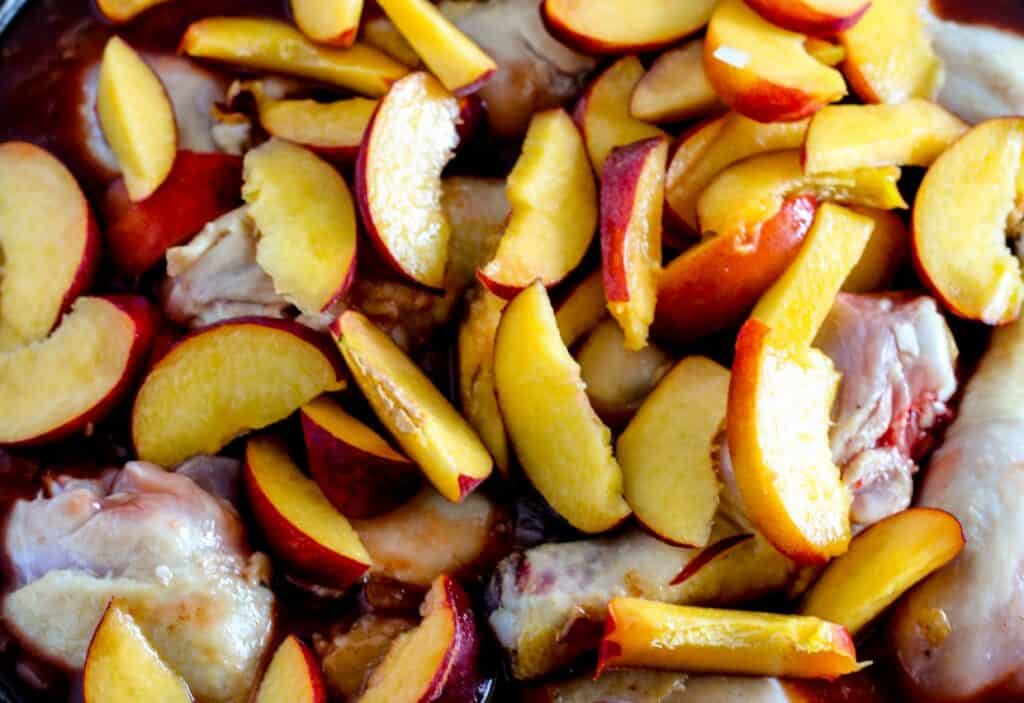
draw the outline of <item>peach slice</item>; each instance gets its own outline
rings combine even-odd
[[[777,213],[751,232],[733,232],[712,237],[683,253],[665,267],[660,278],[653,328],[655,337],[677,344],[685,344],[740,324],[764,292],[780,277],[797,254],[812,225],[818,204],[813,196],[804,195],[787,199]]]
[[[667,352],[654,344],[649,344],[638,350],[632,350],[627,347],[623,332],[614,320],[604,319],[589,335],[577,353],[577,362],[580,367],[580,374],[592,407],[601,419],[610,426],[618,428],[626,424],[672,365],[673,359]]]
[[[556,320],[565,346],[569,348],[595,328],[607,314],[607,302],[603,282],[603,272],[598,270],[579,281],[555,307]]]
[[[778,212],[786,198],[795,194],[809,193],[819,200],[868,206],[883,209],[895,209],[908,207],[898,188],[900,168],[892,166],[859,169],[848,171],[807,175],[803,172],[798,151],[785,151],[754,157],[731,167],[714,179],[701,195],[697,206],[698,218],[702,232],[726,233],[753,230]]]
[[[272,136],[305,146],[325,158],[347,162],[354,160],[358,153],[363,136],[377,106],[377,101],[357,97],[328,103],[323,103],[312,100],[282,100],[264,99],[258,103],[258,113],[261,126]]]
[[[356,192],[363,221],[377,249],[396,271],[425,287],[443,289],[451,226],[442,206],[441,172],[452,157],[459,140],[456,128],[459,112],[458,101],[433,77],[423,72],[412,74],[397,82],[379,104],[362,143],[356,167]]]
[[[1021,221],[1020,204],[1024,196],[1024,182],[1021,178],[1024,153],[1024,118],[1008,118],[984,122],[974,127],[933,163],[922,181],[913,210],[912,250],[915,266],[921,278],[952,313],[989,324],[1004,324],[1016,319],[1020,312],[1024,288],[1019,261],[1006,244],[1007,235],[1018,233]]]
[[[276,292],[297,306],[305,314],[316,314],[325,310],[344,295],[354,275],[357,251],[357,230],[354,204],[345,181],[335,169],[304,148],[284,141],[273,139],[246,153],[244,161],[242,194],[260,234],[256,253],[257,264],[271,277]]]
[[[357,703],[429,703],[433,701],[469,701],[475,699],[475,688],[481,683],[478,666],[479,639],[468,597],[459,585],[447,576],[440,576],[433,584],[421,608],[424,620],[414,629],[399,636],[393,643],[384,659],[370,677]]]
[[[627,349],[636,351],[647,345],[648,329],[654,317],[658,280],[661,270],[662,241],[661,236],[664,187],[668,150],[668,138],[658,137],[613,149],[605,163],[601,187],[601,241],[604,283],[609,310],[625,332]]]
[[[325,682],[331,695],[345,701],[356,700],[368,676],[384,657],[395,638],[413,628],[418,623],[409,617],[378,615],[371,612],[360,616],[346,632],[334,636],[318,645]]]
[[[495,387],[493,357],[494,340],[506,301],[481,287],[476,295],[470,300],[466,316],[459,329],[458,338],[459,387],[462,410],[489,450],[501,474],[508,478],[510,465],[508,440],[498,403]]]
[[[394,509],[416,494],[422,482],[421,475],[412,462],[391,448],[387,442],[374,431],[347,413],[336,402],[323,395],[303,407],[300,416],[310,473],[329,501],[345,516],[358,519],[371,518]]]
[[[214,17],[200,20],[191,24],[182,39],[179,51],[194,57],[221,61],[252,69],[294,75],[322,82],[372,97],[378,97],[387,92],[391,85],[407,73],[405,67],[377,49],[358,43],[348,49],[317,46],[296,29],[281,21],[261,18],[227,17]]]
[[[476,44],[443,15],[439,9],[428,0],[378,0],[378,4],[431,71],[447,89],[458,97],[476,91],[497,69],[497,64]]]
[[[411,70],[418,68],[422,63],[420,57],[391,20],[385,14],[363,20],[360,30],[360,37],[366,43],[382,51]]]
[[[124,395],[146,357],[156,327],[156,313],[144,298],[136,296],[112,296],[108,297],[79,297],[49,338],[0,353],[0,394],[5,404],[0,425],[0,445],[34,444],[54,440],[75,432],[103,418]]]
[[[545,0],[542,7],[543,18],[550,31],[563,41],[586,53],[604,53],[617,54],[656,50],[676,43],[681,39],[698,31],[706,25],[716,4],[714,0],[604,0],[588,2],[576,0]]]
[[[842,63],[846,56],[845,48],[841,45],[828,40],[821,39],[814,37],[808,37],[805,41],[805,48],[810,55],[819,61],[829,66],[837,66]]]
[[[607,668],[632,666],[700,672],[816,678],[831,680],[860,669],[852,639],[844,627],[809,616],[798,616],[673,605],[635,598],[617,597],[610,602],[598,663],[598,675]]]
[[[804,168],[806,173],[834,172],[889,165],[927,167],[968,129],[967,124],[941,106],[926,100],[916,98],[897,105],[834,105],[823,108],[811,120],[804,147]]]
[[[92,282],[100,252],[100,237],[94,215],[79,185],[64,165],[46,150],[26,142],[0,143],[0,254],[3,260],[0,281],[0,353],[45,338],[57,323],[61,315]]]
[[[143,200],[153,193],[169,175],[175,159],[177,139],[177,128],[171,103],[162,83],[155,73],[129,45],[116,36],[108,41],[103,53],[97,89],[96,108],[103,134],[120,164],[129,196],[134,201]]]
[[[708,79],[703,67],[704,39],[697,39],[663,53],[654,62],[634,88],[630,101],[630,113],[634,118],[648,122],[674,122],[693,118],[725,108]]]
[[[270,436],[257,436],[247,440],[245,456],[245,483],[253,514],[274,554],[301,575],[319,580],[332,587],[345,588],[359,580],[369,567],[371,560],[358,535],[347,520],[328,501],[315,482],[305,476],[289,457],[284,443]]]
[[[197,233],[204,225],[241,205],[242,161],[239,157],[221,153],[201,153],[179,150],[171,171],[164,183],[149,197],[139,202],[131,202],[122,178],[108,186],[103,211],[107,225],[105,237],[115,264],[120,271],[135,276],[141,275],[163,260],[167,249],[185,242]]]
[[[193,697],[186,682],[165,664],[131,616],[120,607],[115,598],[108,604],[88,646],[83,673],[82,696],[86,703],[128,703],[142,700],[157,703],[192,703]]]
[[[359,312],[348,310],[332,325],[332,332],[350,370],[377,416],[405,451],[421,468],[440,493],[453,502],[460,502],[491,474],[492,459],[476,433],[412,360],[384,333]]]
[[[132,435],[138,458],[165,466],[175,466],[191,456],[216,453],[237,436],[282,420],[321,393],[345,388],[343,363],[321,336],[296,323],[268,318],[247,318],[231,320],[196,331],[177,344],[150,369],[138,392],[132,412]]]
[[[318,43],[341,47],[351,47],[354,43],[358,31],[363,8],[363,0],[290,0],[291,14],[298,28],[310,39]]]
[[[529,286],[508,305],[499,324],[494,353],[495,379],[499,403],[512,444],[527,476],[554,509],[575,527],[585,532],[600,532],[615,526],[629,515],[630,510],[622,496],[622,472],[612,454],[610,430],[602,424],[589,403],[581,380],[579,367],[569,354],[562,340],[553,311],[543,286],[538,282]]]
[[[803,145],[809,120],[761,124],[734,111],[722,118],[708,123],[685,138],[675,153],[669,166],[666,185],[666,201],[669,209],[684,225],[698,232],[697,204],[701,194],[717,175],[739,161],[761,154],[799,148]]]
[[[168,1],[169,0],[96,0],[96,6],[100,13],[109,21],[118,24],[127,22],[150,8]]]
[[[941,60],[934,51],[920,14],[920,3],[916,0],[887,0],[872,2],[870,8],[854,26],[838,36],[846,52],[843,71],[853,91],[865,102],[898,104],[913,98],[933,99],[941,86],[943,75]]]
[[[847,95],[842,74],[811,56],[806,50],[805,35],[786,30],[764,19],[742,0],[723,0],[716,8],[708,27],[705,50],[705,69],[709,79],[723,101],[742,114],[762,122],[799,120],[812,114],[822,107]]]
[[[857,264],[847,277],[842,286],[843,291],[854,293],[873,293],[889,289],[898,271],[908,260],[910,235],[902,217],[894,212],[872,208],[852,207],[854,211],[873,220],[874,226],[872,233]]]
[[[593,175],[582,138],[569,116],[563,110],[552,110],[533,115],[520,156],[507,180],[507,194],[513,211],[494,258],[478,271],[479,281],[495,294],[509,299],[537,279],[547,286],[557,284],[580,263],[594,236],[598,221],[598,198]]]
[[[326,703],[326,693],[319,663],[316,658],[306,645],[294,635],[289,635],[277,648],[263,677],[256,694],[255,703]]]
[[[800,612],[844,625],[854,636],[914,585],[955,558],[963,548],[965,540],[960,524],[954,516],[944,511],[930,508],[911,508],[877,522],[852,540],[848,552],[830,563],[804,599]]]
[[[603,173],[605,160],[615,147],[622,146],[644,139],[665,136],[665,132],[657,127],[637,119],[629,113],[631,96],[644,75],[643,65],[635,55],[621,58],[606,69],[592,81],[577,103],[573,116],[584,138],[593,168],[599,175]]]
[[[747,0],[748,5],[769,21],[791,31],[822,37],[831,37],[855,25],[868,10],[872,3],[871,0]]]
[[[616,444],[616,454],[622,467],[626,499],[640,522],[658,536],[676,544],[704,547],[708,545],[712,526],[718,506],[720,486],[712,457],[715,439],[724,423],[728,396],[729,371],[709,359],[695,356],[681,360],[646,399]]]

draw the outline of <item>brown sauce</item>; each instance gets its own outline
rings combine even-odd
[[[985,25],[1019,34],[1024,35],[1024,0],[931,0],[931,6],[936,15],[948,20],[969,24]]]

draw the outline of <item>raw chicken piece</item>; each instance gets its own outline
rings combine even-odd
[[[50,661],[74,669],[82,668],[89,639],[109,599],[116,596],[136,619],[162,657],[185,678],[198,697],[207,703],[244,701],[256,679],[270,637],[273,621],[273,595],[262,583],[268,578],[266,557],[250,552],[239,516],[227,504],[202,490],[188,478],[144,462],[132,462],[93,481],[60,477],[47,482],[48,495],[13,504],[3,546],[12,577],[12,590],[3,598],[3,621],[27,649]]]
[[[930,463],[918,500],[920,505],[948,510],[962,522],[967,544],[958,558],[911,591],[898,608],[891,630],[900,664],[914,687],[931,701],[999,700],[1024,701],[1024,506],[1024,321],[994,331],[991,346],[968,385],[956,419]]]
[[[540,0],[493,0],[486,2],[459,0],[445,0],[440,9],[497,62],[499,68],[478,93],[487,106],[489,125],[494,132],[502,136],[514,137],[523,134],[534,111],[561,105],[576,96],[586,75],[596,67],[596,61],[591,57],[575,52],[552,37],[543,24],[540,11]]]
[[[932,434],[950,414],[947,403],[957,388],[955,369],[957,350],[951,334],[933,299],[926,297],[839,294],[815,344],[830,357],[843,377],[833,413],[834,423],[831,440],[833,458],[843,470],[843,480],[855,495],[850,515],[855,523],[868,525],[909,506],[913,487],[911,475],[917,470],[915,460],[929,447]]]
[[[222,499],[237,508],[241,497],[242,463],[235,459],[220,456],[200,455],[189,459],[175,468],[175,473],[186,476],[208,493]]]

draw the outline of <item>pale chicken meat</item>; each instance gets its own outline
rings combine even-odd
[[[186,476],[169,472],[150,463],[132,462],[93,481],[63,477],[47,480],[44,493],[33,500],[16,501],[10,513],[3,545],[11,576],[11,589],[4,597],[2,611],[4,624],[28,651],[68,669],[81,669],[92,632],[113,596],[133,615],[163,659],[184,677],[195,694],[206,703],[232,703],[245,700],[254,684],[271,636],[274,604],[272,592],[264,585],[269,576],[267,558],[250,550],[240,516],[225,502],[205,492]]]
[[[1024,700],[1024,480],[1024,321],[994,331],[991,345],[967,387],[956,419],[929,464],[917,503],[949,511],[960,520],[967,542],[960,556],[909,593],[897,609],[891,631],[899,662],[911,684],[932,701]]]

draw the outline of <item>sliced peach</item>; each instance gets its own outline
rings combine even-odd
[[[629,349],[622,331],[614,320],[604,319],[588,336],[577,353],[577,361],[590,403],[601,419],[610,426],[618,428],[626,424],[671,366],[673,359],[668,353],[653,343],[638,350]]]
[[[708,27],[705,50],[705,69],[709,79],[723,101],[738,112],[762,122],[799,120],[812,114],[822,107],[843,97],[846,93],[845,83],[840,72],[820,62],[806,51],[804,35],[786,30],[764,19],[742,0],[723,0],[716,8]]]
[[[804,142],[808,121],[769,123],[758,122],[733,111],[723,118],[707,124],[687,137],[676,151],[669,166],[666,187],[666,201],[671,212],[683,223],[698,232],[697,205],[700,195],[716,176],[735,163],[760,154],[800,148]]]
[[[385,656],[395,638],[413,628],[418,623],[409,617],[379,615],[371,612],[360,616],[345,633],[334,636],[318,646],[325,681],[331,694],[347,701],[356,699],[369,675]]]
[[[422,62],[416,51],[402,35],[397,26],[384,14],[363,20],[360,30],[360,36],[363,41],[385,53],[411,70],[419,67]]]
[[[263,677],[256,694],[255,703],[326,703],[326,693],[318,660],[304,643],[294,635],[289,635],[277,648]]]
[[[429,288],[443,289],[451,227],[441,203],[442,191],[441,172],[452,157],[459,140],[456,129],[459,112],[458,102],[436,79],[425,73],[414,73],[397,82],[381,101],[364,137],[356,167],[356,190],[363,222],[379,252],[396,270],[411,280]]]
[[[603,279],[603,272],[599,270],[582,279],[572,288],[561,302],[555,306],[556,320],[565,346],[569,348],[595,328],[605,316],[607,311],[607,301],[604,290]]]
[[[651,122],[672,122],[694,118],[724,108],[703,68],[704,39],[696,39],[676,48],[670,49],[659,56],[636,85],[630,100],[630,113],[636,119]]]
[[[754,157],[731,167],[714,179],[699,198],[697,209],[701,232],[716,232],[720,234],[754,229],[778,212],[786,198],[794,194],[809,193],[819,200],[868,206],[883,209],[895,209],[908,207],[898,188],[900,168],[892,166],[858,169],[850,171],[807,175],[803,172],[798,151],[785,151]]]
[[[281,21],[261,18],[227,17],[211,17],[190,24],[178,50],[193,57],[221,61],[252,69],[290,74],[326,83],[372,97],[382,96],[392,84],[408,72],[405,67],[377,49],[358,43],[348,49],[317,46],[296,29]]]
[[[721,234],[710,238],[680,255],[665,267],[660,278],[653,330],[656,337],[680,345],[739,325],[761,296],[782,274],[797,254],[812,225],[817,208],[816,199],[808,194],[787,199],[778,212],[752,231]]]
[[[96,7],[105,18],[114,23],[122,23],[127,22],[150,8],[168,1],[169,0],[97,0]]]
[[[670,586],[677,586],[684,583],[699,573],[710,564],[716,560],[724,558],[743,545],[757,539],[756,535],[752,533],[737,533],[715,540],[695,554],[684,566],[680,571],[670,582]],[[716,503],[719,496],[716,495]]]
[[[673,543],[703,547],[709,543],[712,525],[718,507],[720,486],[712,456],[715,440],[724,422],[728,395],[729,371],[709,359],[695,356],[681,360],[646,399],[616,444],[616,454],[622,467],[626,499],[640,522],[657,535]]]
[[[0,396],[5,400],[0,426],[0,445],[34,444],[54,440],[75,432],[103,418],[124,395],[133,381],[148,352],[156,324],[156,314],[144,298],[136,296],[112,296],[101,298],[80,296],[50,336],[43,340],[0,353]]]
[[[305,146],[325,158],[350,161],[357,156],[363,136],[377,106],[377,101],[357,97],[328,103],[323,103],[313,100],[282,100],[264,99],[258,103],[259,120],[262,127],[272,136]]]
[[[625,332],[627,349],[638,350],[646,345],[649,328],[654,316],[658,281],[661,271],[662,240],[661,236],[664,187],[669,141],[662,136],[614,149],[605,164],[601,187],[601,237],[604,284],[609,310]]]
[[[487,447],[502,475],[508,477],[510,464],[507,436],[498,403],[495,387],[493,359],[494,340],[506,301],[481,287],[477,294],[470,300],[465,318],[460,327],[458,337],[459,385],[462,410]]]
[[[854,26],[838,35],[846,53],[843,71],[853,91],[866,102],[899,104],[913,98],[933,99],[942,84],[943,72],[941,61],[934,51],[920,14],[920,3],[916,0],[887,0],[872,2],[870,8]]]
[[[1021,221],[1020,205],[1024,197],[1022,162],[1024,155],[1024,118],[1008,118],[984,122],[976,126],[934,162],[921,183],[913,211],[912,248],[915,266],[921,278],[953,314],[991,324],[1004,324],[1016,319],[1020,312],[1024,288],[1019,261],[1006,244],[1007,236],[1019,233]]]
[[[299,29],[314,42],[341,47],[349,47],[354,44],[363,8],[363,0],[290,0],[291,15]]]
[[[879,292],[890,288],[897,273],[908,259],[910,235],[903,218],[894,212],[875,208],[853,207],[854,211],[873,220],[874,226],[872,233],[857,264],[847,277],[842,286],[843,291],[854,293],[870,293]]]
[[[175,466],[191,456],[216,453],[235,437],[283,419],[321,393],[345,388],[343,363],[321,336],[296,323],[269,318],[247,318],[228,321],[202,329],[184,338],[150,369],[137,394],[132,413],[132,437],[139,458],[165,466]]]
[[[809,54],[819,61],[829,66],[837,66],[842,63],[845,58],[846,53],[844,47],[829,40],[820,39],[815,37],[808,37],[805,41],[805,47]]]
[[[88,646],[83,675],[82,696],[85,703],[128,703],[142,700],[157,703],[192,703],[193,697],[186,682],[166,665],[131,616],[123,610],[116,599],[108,604]]]
[[[562,340],[552,308],[542,285],[538,282],[526,288],[506,308],[499,326],[494,353],[495,376],[498,399],[510,438],[526,474],[552,507],[575,527],[586,532],[602,532],[621,522],[630,512],[622,496],[622,472],[612,454],[610,432],[594,413],[581,382],[579,367],[569,354]]]
[[[440,576],[433,584],[422,606],[423,621],[415,629],[399,636],[393,643],[384,659],[370,677],[358,703],[429,703],[433,701],[467,701],[475,699],[475,689],[480,684],[479,663],[479,641],[469,599],[460,586],[447,576]]]
[[[804,147],[804,169],[808,173],[834,172],[889,165],[927,167],[969,128],[967,124],[941,106],[926,100],[916,98],[897,105],[834,105],[823,108],[811,120]]]
[[[853,641],[844,627],[812,617],[713,609],[674,605],[634,598],[618,597],[610,602],[598,663],[598,675],[607,668],[635,666],[701,672],[831,679],[860,670]]]
[[[593,238],[598,223],[598,198],[593,175],[582,138],[569,116],[561,109],[536,114],[531,121],[521,154],[508,178],[507,191],[512,213],[493,259],[478,271],[478,279],[492,292],[504,298],[510,298],[537,279],[549,287],[560,281],[580,263]]]
[[[350,310],[342,314],[331,329],[354,377],[377,416],[411,458],[417,463],[442,495],[454,502],[461,501],[489,476],[492,468],[491,457],[476,433],[412,360],[384,333],[360,313]]]
[[[272,278],[275,290],[306,314],[316,314],[325,310],[345,294],[354,274],[357,248],[357,234],[355,208],[346,183],[336,170],[304,148],[284,141],[273,139],[246,153],[244,161],[242,194],[260,234],[256,256],[258,265]]]
[[[171,103],[162,83],[154,72],[130,46],[117,37],[112,37],[105,47],[99,75],[96,108],[103,134],[120,164],[129,196],[134,201],[143,200],[153,193],[169,175],[175,159],[177,139],[177,128]]]
[[[817,36],[832,37],[856,24],[872,4],[871,0],[747,0],[748,5],[769,21],[791,31]]]
[[[344,516],[335,509],[313,481],[305,476],[289,457],[284,443],[270,436],[256,436],[246,441],[245,482],[253,514],[274,554],[301,575],[319,580],[332,587],[345,588],[358,580],[369,567],[371,560],[358,535]]]
[[[643,51],[652,51],[676,43],[681,39],[698,31],[706,25],[716,4],[714,0],[604,0],[581,3],[577,0],[545,0],[542,7],[543,18],[548,27],[558,38],[586,53],[605,53],[618,54]]]
[[[641,121],[630,114],[630,102],[631,96],[644,75],[643,65],[635,55],[621,58],[606,69],[592,81],[577,103],[573,116],[585,140],[590,159],[596,173],[602,174],[606,158],[616,146],[622,146],[644,139],[665,136],[665,132],[653,125]]]
[[[378,0],[378,4],[384,11],[431,71],[449,91],[458,96],[474,92],[498,69],[496,63],[448,19],[428,0]]]
[[[241,205],[242,161],[239,157],[221,153],[205,153],[178,151],[172,170],[165,181],[152,195],[140,202],[131,202],[122,178],[108,186],[103,211],[107,225],[105,237],[115,264],[120,271],[137,277],[163,260],[167,249],[185,242],[197,233],[204,225]]]
[[[0,280],[0,353],[45,338],[59,321],[61,315],[92,282],[100,252],[100,236],[92,210],[76,180],[63,164],[46,150],[25,142],[0,143],[0,248],[2,259],[2,276]]]
[[[323,395],[303,407],[300,416],[310,473],[326,497],[342,514],[352,518],[371,518],[394,509],[416,494],[421,484],[421,475],[411,461],[392,449],[386,441],[371,429],[347,413],[336,402]]]
[[[805,597],[800,612],[844,625],[854,636],[914,585],[955,558],[963,548],[965,540],[960,524],[954,516],[944,511],[930,508],[911,508],[877,522],[853,539],[846,554],[831,562]]]

